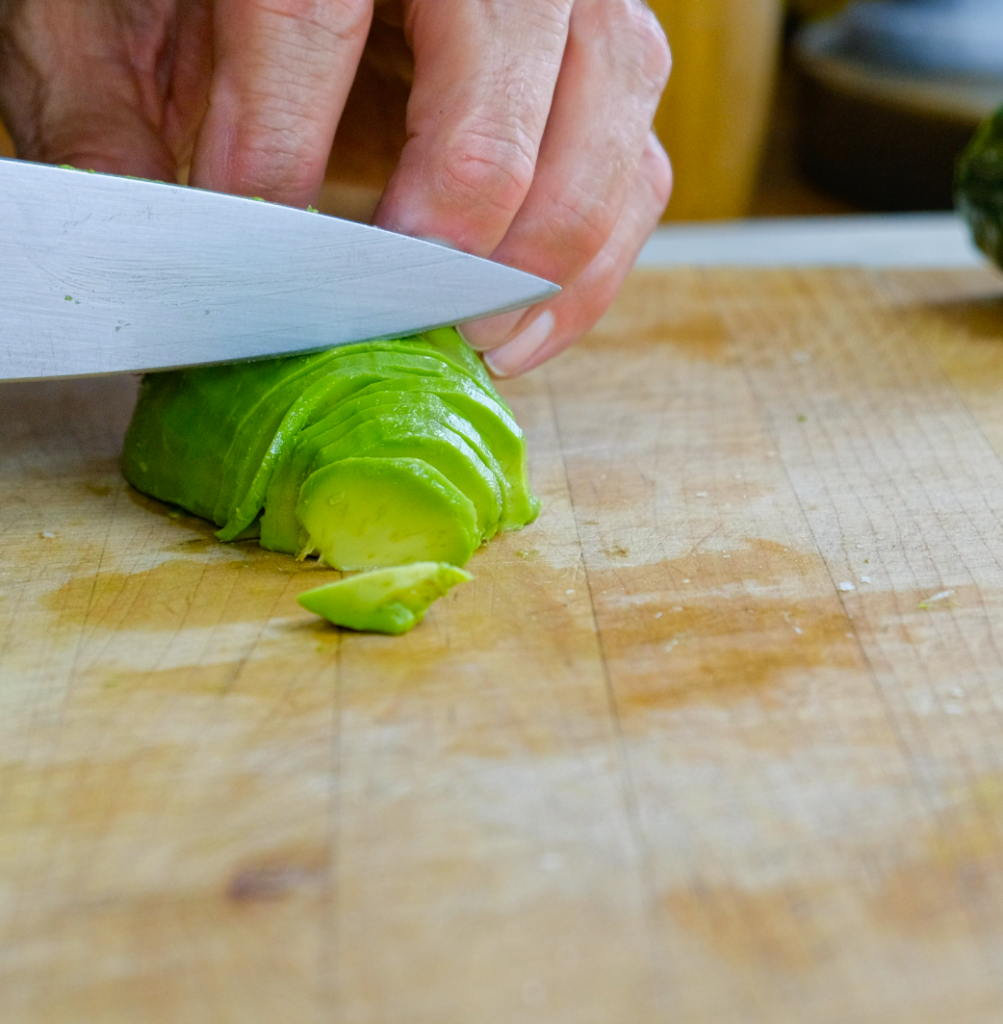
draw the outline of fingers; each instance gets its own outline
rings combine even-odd
[[[363,49],[372,14],[372,0],[216,0],[214,22],[215,64],[208,108],[196,144],[190,181],[201,187],[261,197],[298,206],[308,205],[319,191],[335,131]]]
[[[406,234],[443,239],[466,251],[486,257],[504,237],[531,186],[567,36],[572,0],[407,0],[405,25],[415,58],[414,80],[407,113],[408,141],[376,213],[376,224]]]
[[[164,136],[167,82],[175,79],[175,44],[180,37],[190,39],[184,63],[183,89],[190,100],[198,90],[198,68],[206,53],[198,48],[200,0],[186,0],[178,5],[160,2],[126,5],[97,2],[82,4],[73,0],[24,1],[3,7],[0,25],[0,110],[22,158],[173,181],[180,153],[172,145],[182,145],[179,119],[173,118],[178,129]]]
[[[670,58],[664,35],[650,11],[635,0],[578,0],[573,10],[564,61],[531,189],[492,258],[565,285],[572,283],[606,245],[620,218],[630,191],[635,187],[652,120],[668,75]],[[485,351],[507,342],[525,315],[509,315],[466,325],[463,332],[473,346]]]
[[[611,303],[666,206],[671,191],[672,175],[668,159],[653,133],[649,133],[634,183],[629,192],[615,227],[603,246],[582,271],[554,300],[524,313],[510,341],[485,353],[485,362],[496,376],[513,376],[527,371],[559,353],[595,324]]]

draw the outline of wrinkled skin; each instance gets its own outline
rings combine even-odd
[[[401,89],[403,143],[375,215],[375,223],[392,230],[437,239],[557,281],[563,294],[534,308],[466,325],[465,335],[499,376],[523,372],[559,352],[593,324],[608,306],[669,198],[672,171],[649,126],[671,65],[664,35],[641,0],[375,0],[325,0],[0,0],[0,112],[23,158],[169,180],[189,166],[191,184],[305,207],[319,192],[336,129],[366,105],[346,102],[360,65],[373,81],[387,76],[407,79],[411,89]],[[386,142],[364,124],[350,136],[386,148]]]

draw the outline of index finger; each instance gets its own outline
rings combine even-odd
[[[328,152],[363,50],[372,15],[372,0],[216,0],[214,7],[214,66],[208,108],[197,138],[190,180],[196,186],[262,198],[303,207],[314,199],[323,181]]]

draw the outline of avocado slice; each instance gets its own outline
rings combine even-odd
[[[430,605],[457,584],[471,580],[473,575],[460,568],[443,562],[420,562],[409,565],[380,569],[350,576],[299,595],[298,600],[302,606],[336,625],[356,630],[400,635],[407,632],[421,621]]]
[[[443,474],[420,459],[359,457],[341,460],[315,471],[302,483],[296,514],[309,537],[304,555],[316,550],[327,564],[342,570],[365,569],[423,561],[443,561],[462,566],[480,544],[475,506]]]
[[[242,496],[228,507],[217,505],[213,519],[225,523],[217,535],[224,541],[234,540],[261,511],[269,481],[287,443],[295,439],[316,409],[330,403],[345,379],[350,379],[360,361],[367,364],[378,358],[383,365],[397,367],[414,375],[448,373],[434,353],[423,352],[411,357],[387,347],[385,343],[373,343],[373,348],[365,351],[336,350],[323,354],[327,357],[317,372],[301,378],[295,373],[293,383],[285,388],[285,393],[298,392],[277,427],[263,455],[238,455],[239,465],[243,467],[249,464],[257,466],[250,480],[246,471],[236,475],[229,466],[228,477],[236,477],[234,492]],[[238,443],[238,452],[256,451]],[[356,345],[343,348],[357,350]]]
[[[461,433],[431,417],[416,416],[414,407],[386,408],[382,415],[357,418],[352,428],[317,436],[311,444],[299,443],[292,459],[287,459],[274,476],[268,491],[261,526],[261,545],[272,550],[299,551],[303,545],[302,528],[295,515],[302,480],[318,467],[351,457],[364,456],[419,458],[438,470],[472,501],[477,513],[477,527],[481,540],[487,540],[497,532],[502,503],[501,489],[495,475]]]
[[[439,397],[446,407],[445,420],[451,424],[457,415],[470,427],[463,434],[496,473],[505,496],[500,528],[504,530],[518,528],[533,520],[540,509],[530,490],[524,436],[506,406],[470,384],[446,380],[403,378],[370,384],[303,431],[300,443],[306,444],[321,431],[326,431],[353,416],[376,415],[381,406],[422,400],[411,396],[426,393]]]
[[[398,425],[396,455],[413,454],[400,447],[409,431],[416,441],[428,424],[436,424],[463,439],[455,445],[469,458],[476,452],[470,468],[451,472],[439,459],[428,459],[475,501],[483,538],[488,540],[499,529],[518,528],[535,517],[539,508],[528,487],[524,437],[509,413],[469,381],[460,382],[430,378],[400,377],[368,385],[302,430],[295,443],[286,447],[276,464],[265,499],[265,511],[262,520],[262,545],[270,549],[295,552],[302,546],[299,525],[293,516],[300,484],[313,465],[318,450],[332,446],[358,427],[389,417]],[[353,453],[342,447],[326,456],[327,462]],[[492,492],[500,491],[501,509],[495,510],[496,499],[483,493],[486,484]],[[507,464],[501,465],[495,453],[499,451]],[[425,457],[420,450],[413,451],[417,457]],[[471,470],[481,481],[471,480]],[[372,436],[363,431],[358,439]],[[470,481],[470,488],[464,486],[463,479]],[[463,406],[466,416],[455,405]],[[494,486],[486,473],[497,482]]]

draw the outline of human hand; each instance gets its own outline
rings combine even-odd
[[[407,105],[407,140],[375,214],[375,223],[392,230],[437,239],[559,282],[563,294],[533,309],[465,326],[464,334],[501,376],[522,372],[559,352],[596,321],[609,304],[667,201],[672,179],[667,159],[649,129],[669,69],[668,48],[654,18],[638,0],[405,0],[376,1],[379,26],[398,23],[414,55],[413,83]],[[0,0],[0,113],[24,158],[170,180],[190,162],[190,184],[303,206],[314,199],[323,181],[327,157],[370,31],[372,0]]]

